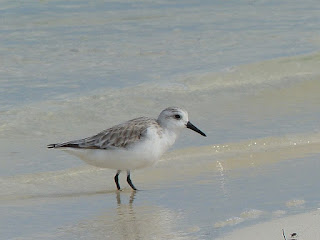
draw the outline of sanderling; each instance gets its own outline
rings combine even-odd
[[[65,151],[78,157],[87,163],[97,167],[115,169],[117,172],[114,178],[118,191],[120,188],[118,177],[121,171],[127,171],[127,181],[133,190],[137,190],[133,184],[130,177],[130,170],[146,167],[155,163],[169,147],[173,145],[178,135],[182,129],[187,128],[191,129],[205,137],[205,134],[191,123],[188,118],[188,113],[184,109],[176,107],[170,107],[163,110],[157,119],[145,117],[141,117],[133,119],[105,130],[93,136],[78,140],[48,145],[47,148],[60,148]]]

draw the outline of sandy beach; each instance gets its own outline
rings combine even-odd
[[[319,229],[320,223],[320,209],[305,213],[284,217],[276,219],[266,222],[243,228],[232,232],[216,240],[237,240],[241,239],[250,240],[271,240],[269,239],[278,240],[285,239],[289,240],[294,239],[299,240],[303,240],[320,239],[320,233]]]

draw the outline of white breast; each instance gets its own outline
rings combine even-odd
[[[94,166],[104,168],[108,168],[118,170],[132,170],[146,167],[152,165],[172,146],[175,141],[177,137],[175,133],[164,130],[160,135],[159,133],[159,129],[151,127],[148,129],[144,139],[128,149],[115,149],[111,150],[95,149],[66,148],[62,149],[67,152],[78,157],[87,163]]]

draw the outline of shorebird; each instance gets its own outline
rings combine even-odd
[[[189,128],[205,137],[206,135],[189,121],[187,111],[178,107],[168,107],[161,112],[157,119],[142,117],[136,118],[107,129],[93,136],[82,139],[48,145],[47,148],[58,148],[78,157],[87,163],[96,167],[113,169],[117,170],[114,180],[116,184],[117,189],[121,190],[118,178],[121,171],[127,171],[127,182],[133,190],[138,190],[133,184],[130,177],[130,171],[146,167],[152,165],[159,160],[162,155],[173,145],[182,129]]]

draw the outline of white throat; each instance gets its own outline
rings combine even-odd
[[[162,141],[164,141],[164,143],[165,143],[167,147],[166,147],[167,149],[171,147],[175,142],[180,132],[179,130],[175,129],[175,131],[171,129],[165,128],[163,130],[163,137]]]

